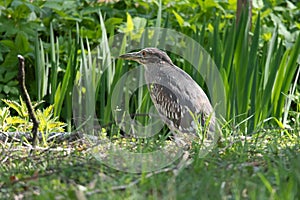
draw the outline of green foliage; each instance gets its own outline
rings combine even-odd
[[[2,1],[0,4],[0,93],[1,91],[0,98],[4,98],[17,99],[19,95],[17,87],[17,83],[15,79],[17,74],[17,66],[16,68],[18,62],[17,55],[20,54],[27,57],[31,55],[33,50],[31,43],[32,43],[37,31],[42,31],[44,28],[40,24],[37,18],[37,14],[40,9],[28,2],[25,2],[16,0],[14,1]]]
[[[2,100],[8,107],[1,108],[0,113],[1,114],[0,119],[0,123],[1,125],[0,130],[3,132],[31,132],[32,127],[33,125],[29,118],[28,111],[25,103],[20,97],[20,104],[16,101],[6,100]],[[35,111],[38,121],[40,122],[38,130],[42,133],[43,136],[47,136],[49,133],[56,132],[64,132],[65,123],[58,121],[58,117],[54,117],[53,112],[53,104],[43,110],[37,109],[37,105],[38,106],[44,102],[38,102],[33,105],[33,108],[37,111]],[[10,109],[12,109],[18,115],[12,115]]]
[[[54,103],[54,96],[59,82],[64,71],[69,64],[67,59],[68,55],[72,53],[71,49],[75,47],[71,45],[72,39],[70,40],[72,34],[77,33],[84,37],[91,38],[95,43],[101,35],[101,31],[99,26],[97,13],[101,4],[94,2],[84,1],[80,2],[76,1],[37,1],[12,0],[0,2],[0,98],[5,98],[17,100],[19,95],[16,81],[17,71],[17,55],[21,53],[26,59],[27,80],[34,80],[32,81],[27,81],[31,95],[35,97],[39,100],[48,99],[50,103]],[[76,31],[76,24],[80,24],[81,30]],[[100,30],[95,32],[95,27]],[[73,55],[77,50],[73,49]],[[51,83],[48,86],[48,79]],[[112,8],[107,6],[108,10]]]
[[[299,36],[294,45],[289,48],[285,48],[279,40],[277,36],[277,29],[274,29],[273,38],[267,43],[260,43],[260,18],[258,15],[254,32],[251,38],[248,33],[249,27],[247,23],[247,16],[242,16],[241,21],[236,28],[234,25],[225,29],[225,33],[219,37],[219,25],[217,19],[214,28],[214,34],[207,35],[213,42],[212,55],[220,69],[223,78],[227,96],[227,119],[234,119],[236,125],[248,119],[242,127],[247,127],[251,131],[265,120],[271,117],[274,117],[279,120],[283,120],[282,115],[284,108],[286,97],[284,94],[288,94],[291,85],[298,65],[297,61],[299,53],[300,41]]]
[[[103,53],[101,61],[103,66],[111,60],[109,51],[116,51],[107,47],[114,42],[112,37],[117,32],[127,33],[148,26],[165,26],[182,32],[196,39],[212,56],[222,75],[225,87],[227,99],[227,111],[226,119],[235,119],[235,125],[249,118],[249,123],[245,126],[251,130],[264,120],[273,117],[281,120],[285,100],[295,73],[299,41],[299,23],[297,19],[299,12],[298,3],[291,1],[254,1],[253,8],[253,25],[247,24],[245,15],[240,26],[236,27],[234,18],[236,1],[167,1],[146,3],[142,1],[124,1],[105,4],[88,1],[34,1],[30,3],[26,1],[14,0],[1,2],[0,27],[0,64],[0,89],[2,97],[16,100],[18,94],[16,77],[17,73],[17,54],[21,54],[26,57],[27,82],[31,96],[39,101],[44,100],[54,105],[54,116],[64,119],[69,125],[67,130],[71,131],[72,111],[72,89],[77,76],[82,78],[81,70],[83,65],[87,70],[96,61],[90,60],[94,47],[101,43],[99,51]],[[110,122],[112,118],[109,98],[116,82],[129,67],[122,65],[122,61],[117,61],[114,68],[114,63],[101,74],[96,77],[94,87],[99,95],[95,97],[95,105],[100,105],[97,109],[97,114],[102,122]],[[142,112],[148,112],[150,101],[145,90],[141,90],[133,97],[132,106]],[[130,38],[138,42],[139,34],[134,32]],[[181,66],[182,62],[174,56],[173,61]],[[193,73],[184,62],[183,68],[187,71]],[[197,82],[204,84],[203,80],[196,75]],[[253,30],[253,36],[248,35],[251,26]],[[124,53],[126,48],[122,48],[119,53]],[[85,52],[88,52],[85,59]]]
[[[254,19],[256,19],[259,11],[261,15],[261,31],[262,39],[266,41],[271,40],[273,31],[278,28],[278,34],[283,41],[284,41],[284,45],[288,47],[294,43],[298,36],[300,28],[300,23],[299,19],[300,15],[299,10],[299,1],[290,1],[277,0],[273,1],[253,1],[253,7]]]

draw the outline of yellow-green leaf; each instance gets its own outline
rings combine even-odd
[[[10,124],[25,124],[28,122],[26,120],[20,117],[15,116],[13,117],[8,117],[6,120],[7,123]]]
[[[130,32],[133,31],[134,27],[133,21],[131,16],[127,11],[126,15],[127,13],[127,28],[126,32]]]
[[[181,27],[183,27],[184,23],[184,19],[174,10],[172,10],[173,14],[175,15],[176,19],[180,26]]]

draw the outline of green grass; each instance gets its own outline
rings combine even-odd
[[[133,174],[115,170],[108,167],[93,157],[88,143],[84,140],[67,143],[48,149],[39,148],[33,156],[26,156],[29,149],[16,143],[1,143],[2,153],[0,171],[0,199],[10,199],[16,196],[22,196],[26,199],[84,199],[83,197],[90,199],[173,199],[265,199],[298,199],[300,195],[299,187],[300,183],[300,136],[298,131],[285,131],[283,135],[281,130],[261,130],[250,137],[228,137],[215,148],[205,158],[198,158],[197,153],[198,145],[194,144],[189,152],[189,157],[184,165],[178,160],[163,170],[152,173]]]

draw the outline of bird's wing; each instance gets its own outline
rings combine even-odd
[[[177,96],[168,88],[162,85],[154,83],[148,85],[148,86],[152,100],[153,101],[156,108],[163,119],[169,126],[170,128],[170,125],[175,127],[178,129],[180,125],[182,109],[181,105],[179,104],[179,100]]]
[[[156,107],[164,121],[169,125],[169,128],[173,128],[173,126],[183,132],[194,132],[197,125],[195,122],[195,117],[197,120],[203,127],[208,117],[213,113],[212,107],[206,95],[199,85],[185,72],[176,66],[153,66],[148,68],[151,72],[148,71],[148,75],[144,74],[147,81],[151,97]],[[210,123],[211,131],[213,128],[214,115],[211,119]],[[166,112],[169,107],[171,112]]]
[[[178,102],[183,106],[182,110],[183,114],[181,121],[182,128],[190,131],[191,121],[195,121],[196,117],[199,120],[197,120],[203,127],[206,122],[208,118],[210,121],[209,130],[213,131],[215,124],[215,118],[213,109],[209,100],[207,96],[200,86],[191,78],[191,76],[181,69],[176,66],[166,68],[161,68],[161,73],[164,78],[164,85],[167,80],[170,89],[174,95],[178,97]],[[194,129],[196,125],[193,125]]]
[[[180,97],[179,102],[186,107],[186,111],[184,114],[183,118],[180,123],[185,127],[189,126],[191,121],[195,122],[195,118],[199,122],[202,127],[208,125],[211,132],[214,132],[215,128],[215,118],[214,111],[209,100],[207,96],[200,86],[185,72],[179,68],[168,72],[168,75],[171,76],[175,73],[177,74],[177,78],[175,80],[174,76],[169,79],[171,87],[173,92]],[[197,129],[196,124],[191,125]],[[209,119],[209,125],[206,123]]]
[[[200,86],[191,78],[191,76],[181,69],[176,66],[173,67],[167,68],[161,68],[161,74],[163,74],[165,82],[169,82],[167,83],[170,85],[170,89],[175,93],[173,94],[178,95],[182,104],[183,101],[185,105],[193,112],[202,112],[205,114],[213,112],[213,110],[209,100],[207,96]]]

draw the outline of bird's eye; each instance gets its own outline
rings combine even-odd
[[[145,57],[147,53],[144,51],[142,51],[142,55]]]

